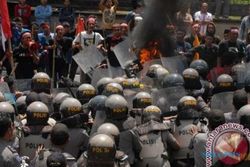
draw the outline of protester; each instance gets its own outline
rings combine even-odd
[[[40,0],[41,4],[42,5],[40,5],[35,8],[35,12],[34,14],[36,19],[36,23],[39,25],[40,25],[45,22],[50,23],[51,23],[50,16],[51,18],[52,12],[52,8],[51,6],[47,4],[47,0]]]
[[[23,24],[25,28],[29,28],[30,27],[31,11],[31,6],[27,4],[26,5],[26,0],[19,0],[19,5],[18,3],[15,7],[15,17],[21,17],[23,21]]]
[[[75,27],[74,26],[75,18],[75,14],[74,9],[70,4],[70,0],[64,0],[64,7],[60,9],[59,16],[59,20],[62,25],[64,23],[62,22],[67,22],[69,23],[71,28]]]

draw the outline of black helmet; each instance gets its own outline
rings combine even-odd
[[[59,112],[59,110],[60,106],[64,99],[65,100],[67,98],[71,97],[68,93],[62,92],[60,93],[59,93],[54,97],[52,103],[53,101],[54,112]]]
[[[31,86],[32,91],[34,91],[38,93],[44,92],[49,93],[50,93],[51,83],[50,77],[47,74],[43,72],[39,72],[35,74],[32,79]]]
[[[92,112],[91,113],[92,118],[95,118],[95,115],[98,110],[103,110],[104,112],[105,108],[105,102],[107,98],[106,96],[102,95],[98,95],[94,97],[89,101],[88,105],[88,109]]]
[[[88,84],[85,83],[85,84],[80,85],[77,90],[76,95],[77,99],[83,104],[87,103],[90,99],[96,95],[96,91],[94,87],[92,85]]]
[[[21,97],[17,98],[16,102],[17,110],[18,114],[22,114],[22,115],[26,113],[26,107],[27,109],[26,102],[26,96],[19,96]]]
[[[103,92],[103,95],[108,96],[113,95],[111,94],[116,94],[123,95],[123,88],[120,84],[116,83],[110,83],[106,85]]]
[[[88,157],[87,162],[87,166],[93,167],[98,166],[113,167],[115,162],[116,148],[114,140],[109,136],[105,134],[98,134],[90,138],[87,154]]]
[[[209,71],[209,68],[207,62],[201,59],[197,60],[195,60],[191,62],[190,67],[191,68],[196,69],[194,70],[198,70],[197,71],[201,77],[206,78],[207,75]]]
[[[154,64],[150,66],[148,70],[146,75],[151,78],[155,78],[156,76],[156,69],[162,67],[162,65],[158,64]]]
[[[106,114],[107,118],[117,120],[123,119],[127,118],[128,114],[128,103],[123,96],[115,94],[108,97],[105,102]]]
[[[198,112],[196,111],[197,107],[197,101],[194,97],[190,96],[186,96],[182,97],[179,101],[177,106],[178,110],[178,117],[181,119],[191,119],[199,117],[197,115]]]
[[[77,99],[73,98],[67,98],[61,103],[60,108],[60,113],[61,113],[63,118],[66,118],[77,114],[82,113],[82,106],[81,104]]]
[[[161,121],[161,111],[159,107],[152,105],[147,107],[143,110],[142,119],[142,123],[145,123],[152,120],[159,122]]]
[[[184,85],[184,81],[183,77],[179,74],[170,74],[168,75],[163,78],[162,85],[163,88],[167,88],[171,87],[182,86]]]
[[[140,92],[136,94],[133,99],[133,108],[146,108],[148,106],[152,105],[152,98],[150,94],[146,92]]]
[[[96,85],[98,93],[98,94],[102,94],[103,91],[105,87],[108,83],[110,83],[114,82],[112,78],[107,77],[103,77],[105,78],[100,79],[97,83]]]
[[[183,72],[183,77],[185,82],[184,85],[185,89],[191,89],[191,90],[195,89],[197,90],[202,88],[202,86],[200,80],[199,74],[196,70],[192,68],[187,68],[189,69],[185,69]]]
[[[49,112],[48,108],[44,103],[37,101],[33,102],[27,107],[27,124],[30,125],[47,125],[47,122],[49,118]]]
[[[8,118],[12,120],[13,121],[14,121],[15,115],[15,110],[13,106],[8,102],[0,102],[0,117],[4,118]]]

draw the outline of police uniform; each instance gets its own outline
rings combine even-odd
[[[1,153],[0,160],[0,166],[3,167],[19,167],[21,166],[21,162],[22,160],[20,156],[19,156],[17,152],[14,148],[10,146],[10,142],[8,142],[2,139],[0,139],[0,149]]]

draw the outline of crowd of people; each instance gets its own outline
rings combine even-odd
[[[144,11],[150,6],[150,1],[132,1],[133,10],[129,12],[122,22],[117,22],[116,15],[119,4],[118,0],[101,0],[99,6],[102,16],[102,22],[98,24],[96,16],[76,17],[76,13],[69,0],[64,0],[64,5],[59,11],[58,24],[54,26],[51,19],[53,13],[52,8],[45,0],[40,0],[41,4],[34,9],[35,22],[31,22],[31,7],[23,0],[19,0],[19,4],[15,6],[15,17],[11,23],[13,36],[10,43],[6,43],[4,49],[0,42],[1,71],[5,69],[7,74],[1,74],[0,89],[0,166],[5,167],[31,166],[38,167],[100,167],[205,167],[208,163],[208,158],[212,157],[213,161],[210,166],[216,167],[223,166],[249,167],[249,136],[236,129],[228,129],[227,134],[223,132],[218,136],[214,138],[212,151],[208,153],[208,139],[213,132],[226,123],[234,123],[239,124],[246,128],[250,128],[250,107],[249,103],[250,83],[249,63],[250,57],[250,14],[244,17],[239,27],[232,27],[224,30],[223,38],[216,34],[216,25],[213,21],[214,17],[208,10],[208,5],[205,1],[201,1],[199,11],[190,11],[188,4],[181,5],[175,15],[165,26],[169,41],[174,43],[173,51],[174,55],[168,57],[161,52],[158,41],[148,41],[143,48],[136,48],[136,43],[129,44],[132,48],[125,48],[118,57],[115,47],[125,41],[133,40],[133,32],[146,18]],[[84,57],[87,49],[93,47],[105,58],[96,64],[90,73],[73,60],[74,56],[80,53]],[[228,18],[228,1],[223,0],[224,10],[223,17]],[[82,71],[80,81],[75,81],[77,67]],[[125,49],[134,54],[137,59],[130,59],[130,55],[122,53]],[[26,88],[18,89],[25,82],[30,82]],[[219,17],[221,11],[217,8],[215,17]]]

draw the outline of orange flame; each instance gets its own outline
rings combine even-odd
[[[148,47],[149,48],[144,48],[140,50],[140,63],[143,64],[148,61],[154,59],[160,58],[160,54],[161,54],[158,48],[158,42],[149,42]]]

